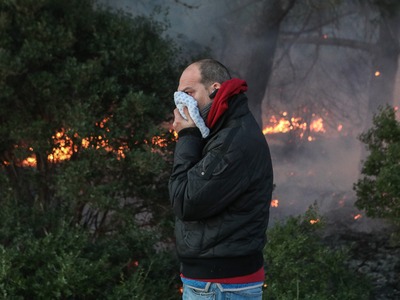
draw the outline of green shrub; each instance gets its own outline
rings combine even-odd
[[[349,300],[368,299],[368,288],[367,281],[350,270],[346,266],[346,261],[349,257],[345,249],[337,250],[330,249],[327,245],[324,245],[318,233],[324,226],[314,207],[308,211],[304,216],[290,217],[283,223],[276,224],[268,230],[268,242],[265,249],[266,269],[266,287],[263,298],[271,300],[316,299],[320,300],[327,299],[344,299]],[[318,222],[309,222],[313,220]]]
[[[363,176],[354,186],[357,196],[356,206],[361,209],[365,210],[368,216],[376,218],[383,218],[392,222],[400,227],[400,122],[396,120],[396,111],[392,108],[388,106],[380,109],[379,113],[374,116],[373,127],[361,135],[360,139],[366,146],[369,154],[363,163],[363,167],[361,172]]]
[[[14,215],[1,214],[0,279],[0,297],[4,299],[153,299],[158,297],[162,299],[175,299],[180,295],[177,286],[180,282],[176,277],[177,263],[173,254],[170,250],[158,250],[153,246],[161,241],[160,232],[155,229],[144,230],[132,224],[126,224],[111,235],[100,237],[96,240],[82,228],[69,226],[61,220],[58,224],[48,231],[42,227],[33,227],[34,219],[40,217],[36,212],[31,210],[29,214],[14,209]],[[18,220],[13,218],[18,214],[27,220],[25,224],[18,224]],[[16,221],[13,227],[12,218]]]

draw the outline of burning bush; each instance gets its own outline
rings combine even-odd
[[[169,225],[161,228],[160,224],[170,224],[166,185],[170,167],[168,146],[171,134],[163,125],[172,110],[170,91],[176,84],[177,73],[175,44],[163,36],[165,25],[143,17],[132,17],[124,13],[108,10],[95,0],[20,0],[0,1],[0,203],[2,207],[0,238],[1,273],[0,278],[0,294],[6,298],[79,298],[92,299],[105,298],[113,293],[123,294],[127,282],[141,284],[148,294],[152,286],[157,288],[153,295],[164,289],[163,299],[171,290],[167,285],[161,286],[158,275],[146,263],[163,256],[154,250],[155,241],[148,239],[145,244],[137,232],[144,226],[153,234],[156,226],[157,242],[165,242],[171,234]],[[132,277],[132,269],[126,270],[130,260],[137,261],[145,276]],[[135,286],[126,287],[133,291]]]

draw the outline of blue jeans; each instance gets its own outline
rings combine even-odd
[[[222,285],[218,283],[212,283],[208,282],[204,288],[193,287],[184,283],[183,288],[183,294],[182,299],[185,300],[244,300],[248,299],[261,300],[262,298],[262,283],[258,284],[257,283],[244,287],[229,287],[229,285]]]

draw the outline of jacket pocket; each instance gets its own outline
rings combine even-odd
[[[182,254],[187,254],[188,249],[196,252],[201,250],[203,244],[205,224],[202,222],[180,222],[179,226],[175,227],[179,230],[176,232],[177,236],[178,248]]]

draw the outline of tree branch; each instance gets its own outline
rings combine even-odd
[[[345,47],[368,52],[373,52],[375,48],[373,44],[365,42],[355,40],[340,38],[331,38],[323,36],[322,37],[315,36],[311,37],[299,37],[296,39],[296,43],[308,44],[321,45],[341,47]],[[284,37],[279,40],[282,42],[291,42],[293,39]]]

